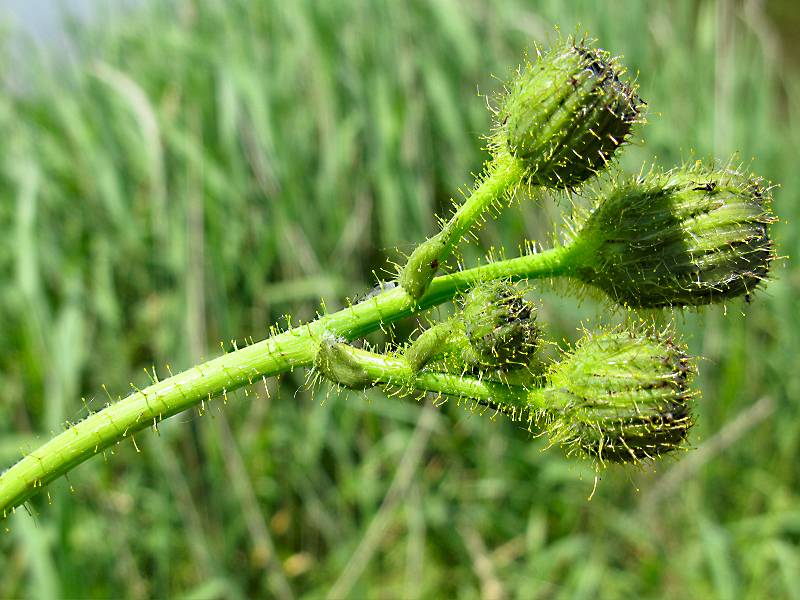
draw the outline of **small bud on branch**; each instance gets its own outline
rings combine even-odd
[[[509,371],[528,364],[537,350],[541,331],[536,325],[536,306],[524,298],[524,292],[508,281],[482,281],[461,298],[462,308],[446,322],[436,324],[418,336],[403,354],[417,370],[432,362],[436,362],[438,368],[453,372],[482,371],[488,369]]]

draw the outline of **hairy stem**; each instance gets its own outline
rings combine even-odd
[[[501,154],[493,160],[493,165],[486,177],[463,204],[461,204],[453,216],[444,226],[441,233],[445,238],[442,261],[450,255],[461,240],[471,228],[482,216],[490,206],[510,190],[514,189],[521,181],[525,170],[522,163],[508,154]]]
[[[418,311],[441,304],[480,281],[508,278],[514,280],[542,278],[572,274],[579,256],[574,245],[493,263],[434,279],[425,295],[416,303],[400,286],[339,311],[199,365],[140,390],[75,424],[23,458],[0,476],[0,517],[6,517],[10,510],[24,502],[46,484],[69,471],[90,457],[148,427],[155,427],[162,420],[220,395],[271,376],[313,363],[320,340],[325,334],[354,339]]]
[[[415,370],[411,362],[404,356],[389,356],[360,349],[348,347],[347,352],[373,381],[376,385],[380,384],[404,389],[408,389],[470,399],[496,409],[500,412],[519,418],[529,414],[531,410],[544,409],[548,408],[546,388],[512,385],[501,381],[467,375],[421,370]]]
[[[461,240],[492,204],[496,202],[521,182],[525,171],[521,163],[510,155],[503,153],[493,158],[485,176],[461,205],[439,233],[419,245],[409,258],[400,276],[400,283],[410,296],[416,300],[422,298],[440,266],[452,253]]]

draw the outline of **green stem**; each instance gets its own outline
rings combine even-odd
[[[525,171],[521,162],[505,153],[494,157],[484,177],[439,233],[418,246],[409,258],[400,276],[400,285],[415,299],[420,299],[426,292],[438,269],[451,254],[470,228],[480,219],[487,209],[520,183]]]
[[[440,261],[446,260],[472,226],[478,221],[490,206],[510,190],[514,189],[521,181],[525,171],[521,162],[508,154],[501,154],[493,159],[493,163],[487,175],[464,203],[459,206],[456,212],[444,227],[442,233],[446,239],[443,250],[444,254]]]
[[[94,455],[147,427],[156,427],[160,421],[210,399],[271,376],[313,363],[320,339],[326,334],[353,339],[419,311],[441,304],[480,281],[506,278],[515,280],[544,278],[572,274],[579,256],[574,245],[493,263],[434,279],[425,295],[416,304],[401,287],[391,289],[357,304],[254,344],[219,357],[140,390],[77,423],[27,455],[0,476],[0,517],[5,517],[10,510],[24,502],[45,485]]]
[[[476,378],[468,375],[416,370],[408,359],[403,356],[388,356],[348,346],[347,351],[349,355],[375,383],[407,389],[437,393],[449,396],[471,399],[479,403],[495,408],[500,412],[520,418],[534,410],[548,408],[546,388],[513,385],[484,378]]]

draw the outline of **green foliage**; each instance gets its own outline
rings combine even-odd
[[[492,93],[523,47],[548,36],[551,22],[569,30],[579,23],[624,57],[653,107],[644,137],[620,161],[630,170],[657,155],[663,164],[679,163],[681,153],[758,156],[754,169],[783,186],[775,200],[788,224],[773,228],[781,254],[800,255],[797,206],[798,82],[777,53],[777,39],[756,3],[553,0],[461,4],[445,0],[399,3],[193,1],[160,4],[93,33],[79,32],[79,64],[29,69],[22,93],[0,99],[0,125],[5,145],[0,176],[0,338],[5,352],[0,353],[0,449],[6,465],[72,420],[98,409],[107,401],[100,384],[115,392],[150,382],[142,370],[188,367],[234,336],[261,338],[282,313],[311,318],[321,295],[332,310],[338,298],[367,290],[390,247],[406,251],[434,227],[429,216],[449,206],[449,194],[486,160],[475,143],[490,121],[475,90]],[[89,462],[33,503],[35,520],[19,510],[0,539],[0,597],[281,596],[287,582],[298,595],[323,596],[347,566],[361,575],[348,583],[351,596],[478,596],[481,589],[531,597],[792,597],[797,591],[798,411],[796,308],[800,278],[778,261],[776,281],[749,306],[738,300],[723,314],[684,315],[680,330],[694,332],[689,351],[705,358],[699,384],[705,390],[695,459],[650,472],[608,471],[588,504],[591,471],[572,466],[513,423],[466,418],[454,404],[430,418],[421,407],[365,391],[369,402],[298,388],[300,375],[256,386],[170,423],[117,450],[112,460]],[[538,213],[528,208],[507,213],[480,232],[484,248],[501,239],[547,239]],[[556,336],[574,337],[574,322],[595,316],[593,304],[577,305],[542,288],[542,317]],[[352,559],[373,522],[380,541]],[[465,261],[475,261],[482,249],[463,247]]]

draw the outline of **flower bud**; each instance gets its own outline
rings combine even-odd
[[[620,184],[599,201],[588,216],[576,239],[584,258],[576,272],[578,279],[601,289],[617,302],[633,307],[650,307],[700,305],[722,301],[751,293],[767,276],[774,253],[767,226],[774,221],[770,208],[771,196],[761,179],[732,170],[709,167],[698,163],[661,174],[654,172]]]
[[[511,154],[526,165],[528,181],[533,184],[556,188],[569,188],[578,185],[605,167],[617,149],[630,133],[632,125],[641,119],[645,103],[637,96],[633,85],[622,80],[624,72],[616,60],[604,51],[570,38],[539,56],[536,62],[526,64],[511,83],[509,92],[499,111],[499,144],[506,143]]]
[[[492,281],[475,286],[464,298],[461,316],[470,351],[465,354],[465,362],[476,366],[508,368],[527,364],[538,347],[541,333],[536,324],[536,306],[526,299],[512,284],[501,281]]]
[[[460,373],[490,369],[506,372],[529,364],[539,345],[541,332],[536,325],[536,306],[526,299],[513,285],[500,281],[493,281],[477,285],[463,297],[462,308],[447,321],[437,324],[421,333],[405,350],[404,355],[412,370],[417,371],[430,364],[434,370]]]
[[[444,255],[447,238],[441,232],[428,239],[417,247],[410,257],[399,275],[399,283],[403,288],[414,300],[418,300],[424,295],[440,266],[440,257]]]
[[[547,411],[547,427],[552,439],[568,448],[568,452],[578,451],[600,462],[634,462],[647,458],[654,458],[677,448],[685,438],[693,423],[689,402],[693,395],[687,385],[693,367],[685,351],[670,340],[618,330],[589,335],[580,342],[573,352],[552,368],[548,378],[547,400],[552,408]]]
[[[450,320],[433,326],[423,331],[405,350],[403,354],[411,369],[415,372],[420,370],[430,363],[447,356],[461,356],[467,344],[462,328],[457,320]],[[460,345],[459,341],[465,342]]]

